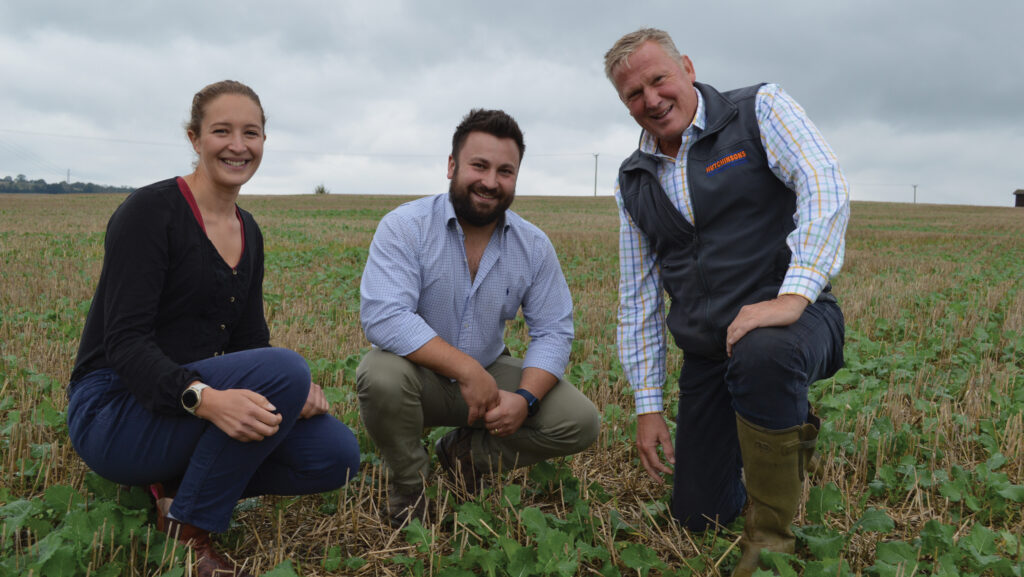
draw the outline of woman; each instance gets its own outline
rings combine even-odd
[[[355,474],[359,463],[358,445],[351,430],[327,413],[328,404],[320,387],[312,383],[306,361],[294,351],[269,347],[269,333],[263,311],[263,238],[251,215],[235,205],[241,188],[256,172],[263,154],[265,118],[258,96],[244,84],[226,80],[206,87],[194,96],[187,134],[198,157],[193,174],[145,186],[128,196],[108,222],[102,271],[85,326],[69,389],[68,425],[72,443],[85,462],[100,475],[116,483],[151,486],[158,501],[158,528],[196,548],[200,574],[245,574],[213,550],[208,532],[226,530],[237,499],[262,494],[306,494],[334,490]]]

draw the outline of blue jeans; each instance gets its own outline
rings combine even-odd
[[[185,365],[201,373],[204,382],[216,389],[245,388],[267,397],[283,417],[278,432],[262,441],[244,443],[234,440],[212,424],[191,415],[158,415],[142,407],[112,369],[97,370],[69,385],[68,428],[73,447],[92,470],[115,483],[141,485],[159,482],[178,487],[170,513],[180,521],[211,531],[226,531],[237,499],[264,494],[310,494],[332,490],[345,484],[357,471],[359,464],[359,446],[351,430],[332,416],[326,414],[306,419],[298,419],[309,393],[310,373],[304,358],[291,350],[276,348],[260,348],[210,358]]]
[[[752,423],[773,430],[783,430],[807,422],[809,408],[807,396],[809,386],[816,381],[832,376],[843,365],[844,321],[840,308],[834,303],[812,303],[796,323],[786,327],[766,327],[753,330],[735,344],[732,357],[722,360],[685,355],[679,381],[680,392],[675,447],[676,458],[672,505],[673,516],[691,530],[701,531],[714,521],[726,524],[739,515],[746,501],[746,492],[741,479],[742,463],[736,429],[736,414]]]

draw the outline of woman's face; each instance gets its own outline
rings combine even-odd
[[[199,157],[196,172],[201,173],[218,187],[237,190],[253,176],[261,161],[265,136],[261,120],[262,116],[259,106],[249,97],[238,94],[223,94],[210,101],[205,108],[199,135],[189,131],[189,137],[195,151]]]

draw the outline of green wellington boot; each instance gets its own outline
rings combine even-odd
[[[811,461],[819,429],[812,422],[782,430],[771,430],[752,424],[737,415],[737,429],[749,502],[743,534],[740,543],[742,553],[740,561],[732,573],[732,577],[749,577],[758,569],[760,551],[794,553],[795,539],[790,527],[799,506],[804,473]]]

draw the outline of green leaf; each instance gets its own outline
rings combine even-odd
[[[868,508],[854,526],[870,532],[887,533],[891,531],[895,528],[895,522],[883,511],[872,508]]]
[[[355,556],[357,557],[350,557],[342,563],[342,567],[353,571],[357,570],[361,568],[369,562],[361,557]]]
[[[116,561],[106,564],[97,571],[90,574],[93,576],[98,577],[120,577],[124,572],[124,566]]]
[[[79,573],[78,569],[77,552],[69,545],[63,544],[52,551],[47,560],[43,563],[40,571],[43,577],[73,577]]]
[[[341,565],[342,559],[341,546],[331,546],[326,553],[326,557],[321,564],[324,569],[330,572],[336,572]]]
[[[530,480],[539,485],[546,485],[555,480],[556,476],[555,468],[553,464],[547,461],[543,461],[531,467],[529,474]]]
[[[837,512],[842,510],[844,503],[842,493],[833,481],[822,487],[810,487],[806,508],[807,517],[815,524],[823,524],[825,515],[832,512]]]
[[[645,575],[653,568],[661,569],[666,566],[657,556],[655,552],[646,546],[638,543],[629,543],[619,553],[620,558],[627,567],[637,570],[641,575]]]
[[[433,541],[433,537],[428,529],[423,526],[420,519],[414,518],[405,528],[407,542],[416,546],[416,549],[422,553],[428,552]]]
[[[894,566],[904,565],[906,571],[905,575],[911,575],[918,562],[917,562],[919,551],[907,543],[902,541],[880,542],[876,547],[876,559],[889,565]]]
[[[996,533],[979,524],[975,524],[968,535],[961,540],[960,546],[972,552],[981,555],[989,555],[996,552]]]
[[[503,558],[501,550],[495,549],[484,549],[479,546],[474,546],[463,552],[459,562],[460,566],[467,569],[473,569],[478,567],[484,571],[489,577],[495,577],[498,567],[502,564]]]
[[[514,577],[536,575],[539,573],[535,570],[536,564],[536,557],[535,552],[532,548],[520,547],[509,556],[508,568],[509,574]]]
[[[55,485],[46,489],[44,496],[44,501],[48,507],[61,512],[66,512],[76,505],[84,502],[84,498],[79,493],[69,486],[59,485]]]
[[[101,477],[92,471],[88,471],[85,477],[85,485],[93,494],[97,499],[113,501],[116,500],[119,489],[118,485]]]
[[[523,525],[527,528],[528,532],[532,535],[540,542],[544,540],[549,530],[544,514],[537,508],[531,507],[523,510],[520,514],[520,519]]]
[[[986,462],[986,466],[989,471],[995,471],[1001,468],[1007,462],[1007,458],[999,452],[995,452]]]
[[[998,495],[1012,501],[1020,503],[1020,502],[1024,502],[1024,485],[1009,485],[997,491]]]
[[[299,577],[294,568],[290,560],[285,560],[269,571],[263,574],[263,577]]]
[[[467,502],[457,507],[458,517],[459,521],[477,531],[485,530],[482,521],[486,520],[488,517],[481,506],[474,502]]]
[[[804,569],[803,577],[852,577],[853,573],[847,561],[838,559],[828,559],[820,561],[808,561]]]
[[[762,550],[760,557],[762,563],[764,563],[774,571],[765,571],[765,576],[773,576],[777,575],[781,577],[798,577],[797,573],[790,564],[791,561],[796,561],[799,565],[799,562],[794,555],[783,553],[773,552]],[[760,570],[753,575],[758,575]]]
[[[503,498],[514,508],[519,508],[522,502],[522,487],[517,484],[512,484],[504,487],[502,491]]]
[[[615,508],[609,511],[609,517],[612,535],[617,537],[619,532],[624,532],[627,534],[633,535],[640,534],[638,530],[623,519],[620,514]]]
[[[450,566],[443,569],[437,573],[438,577],[475,577],[474,573],[470,571],[456,567]]]
[[[4,518],[4,534],[9,535],[21,529],[29,518],[38,511],[42,509],[42,505],[35,502],[22,499],[10,503],[0,508],[0,518]]]
[[[328,403],[333,405],[342,403],[347,400],[348,394],[340,388],[336,387],[322,387],[325,397]]]
[[[945,525],[935,519],[927,521],[921,531],[921,537],[922,547],[925,552],[947,551],[954,548],[954,542],[953,538],[956,531],[956,527],[949,525]]]
[[[832,529],[820,526],[811,526],[803,528],[795,528],[795,532],[806,544],[812,555],[821,560],[838,558],[840,552],[845,544],[846,540],[844,535]]]

